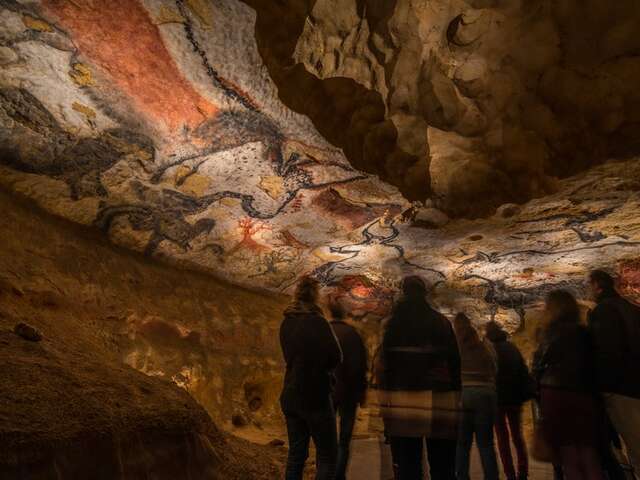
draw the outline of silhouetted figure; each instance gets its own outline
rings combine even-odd
[[[509,341],[507,334],[498,323],[491,321],[485,328],[487,339],[491,341],[496,352],[497,366],[496,386],[498,407],[495,427],[499,450],[504,472],[508,480],[526,480],[528,476],[529,464],[527,448],[524,438],[522,426],[522,405],[533,396],[532,379],[522,354],[514,344]],[[517,459],[517,472],[514,466],[511,449],[511,442],[515,448]]]
[[[459,400],[460,378],[460,358],[454,332],[449,321],[429,305],[426,299],[426,285],[420,277],[411,276],[403,279],[403,296],[395,305],[384,332],[381,354],[380,403],[386,433],[390,441],[393,459],[397,467],[398,480],[420,480],[424,479],[423,456],[425,438],[430,471],[430,477],[435,480],[455,480],[455,464],[457,429],[457,405]]]
[[[338,449],[336,480],[344,480],[349,459],[349,452],[358,406],[364,404],[367,386],[367,373],[368,357],[366,347],[357,329],[345,322],[345,313],[343,309],[336,301],[330,307],[332,318],[331,325],[342,349],[343,361],[335,370],[336,381],[333,394],[334,403],[339,420]]]
[[[498,469],[496,455],[494,447],[494,427],[497,411],[496,376],[497,369],[496,356],[492,346],[489,341],[481,338],[468,317],[460,312],[454,319],[454,327],[458,342],[461,359],[462,397],[462,417],[460,423],[456,462],[456,479],[461,480],[469,480],[470,456],[472,444],[475,438],[480,457],[485,479],[490,480],[498,480]]]
[[[595,396],[595,371],[593,363],[593,348],[588,330],[580,324],[580,313],[578,305],[572,294],[564,290],[554,290],[547,296],[545,310],[551,321],[543,333],[541,344],[535,354],[533,371],[539,386],[540,406],[542,413],[544,435],[554,454],[554,464],[561,465],[566,480],[604,480],[603,471],[598,454],[599,412]]]
[[[281,398],[281,407],[286,419],[289,443],[289,448],[285,480],[301,480],[308,455],[310,438],[312,438],[316,448],[317,480],[333,480],[335,476],[337,453],[337,439],[335,414],[331,399],[332,371],[341,361],[341,351],[334,333],[317,305],[319,286],[317,281],[309,277],[304,277],[298,285],[293,303],[286,309],[280,329],[280,342],[286,364],[286,370]]]
[[[589,282],[591,293],[598,305],[589,313],[588,321],[594,344],[597,387],[602,394],[607,413],[613,425],[625,443],[628,455],[636,473],[640,472],[640,308],[620,296],[615,289],[614,279],[605,272],[597,270],[590,273]]]

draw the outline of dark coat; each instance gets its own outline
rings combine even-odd
[[[338,366],[335,371],[335,377],[336,381],[333,394],[333,397],[335,405],[354,405],[363,401],[365,396],[367,385],[368,356],[366,347],[358,331],[352,326],[342,321],[337,320],[330,323],[332,327],[341,347],[343,357],[343,361]]]
[[[496,386],[498,401],[498,405],[509,406],[516,406],[520,405],[531,398],[533,394],[532,381],[528,368],[522,355],[518,348],[512,343],[508,341],[506,332],[500,330],[486,336],[493,344],[497,360],[497,367]]]
[[[590,312],[588,320],[589,326],[593,339],[595,351],[596,377],[599,391],[618,394],[636,398],[640,398],[640,308],[632,304],[614,292],[610,292],[601,296],[596,307]]]
[[[286,365],[286,370],[281,398],[281,404],[284,411],[311,411],[324,409],[330,401],[332,385],[332,371],[341,361],[341,350],[333,331],[317,306],[304,304],[294,304],[285,311],[284,319],[280,328],[280,342]]]
[[[450,322],[440,313],[435,310],[422,298],[403,298],[396,304],[384,334],[381,353],[382,367],[381,387],[386,390],[393,391],[405,390],[410,391],[442,391],[459,390],[461,386],[461,360],[455,335]]]
[[[590,333],[585,326],[575,323],[560,320],[552,323],[547,329],[540,345],[534,355],[533,374],[539,386],[555,388],[577,392],[595,392],[595,368],[593,358],[593,350]]]

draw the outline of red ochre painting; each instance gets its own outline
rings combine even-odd
[[[440,289],[482,293],[488,315],[524,316],[551,287],[582,291],[585,272],[592,268],[619,269],[621,292],[639,300],[637,193],[619,174],[635,179],[640,174],[637,162],[613,165],[559,181],[557,194],[549,195],[547,208],[534,201],[521,205],[512,217],[496,216],[482,220],[447,219],[440,227],[431,221],[440,199],[432,198],[432,205],[411,207],[409,202],[383,182],[354,168],[340,151],[323,141],[309,119],[282,106],[260,58],[254,35],[255,16],[241,0],[203,3],[217,23],[204,25],[187,0],[43,0],[39,2],[0,2],[2,15],[20,28],[6,32],[6,41],[18,60],[15,67],[0,69],[0,107],[12,121],[0,124],[6,155],[0,156],[0,185],[35,198],[50,212],[100,228],[115,242],[159,258],[169,258],[247,286],[290,292],[298,277],[307,272],[331,286],[359,317],[382,317],[389,309],[401,275],[420,274]],[[40,191],[50,185],[38,177],[52,178],[57,190]],[[20,81],[26,73],[38,73],[27,81]],[[228,42],[235,42],[230,62]]]
[[[199,94],[181,73],[166,48],[158,29],[143,6],[136,0],[103,1],[91,0],[74,1],[66,0],[44,0],[43,5],[48,14],[58,19],[60,27],[70,34],[81,55],[111,78],[115,86],[130,98],[136,110],[154,124],[164,126],[169,132],[175,132],[185,126],[192,130],[217,112],[217,108]]]

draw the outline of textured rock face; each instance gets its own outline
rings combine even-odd
[[[0,183],[12,191],[28,196],[50,212],[103,230],[116,244],[190,268],[203,270],[238,284],[286,293],[302,273],[312,273],[350,302],[359,317],[380,317],[388,310],[400,276],[420,272],[436,285],[439,301],[453,309],[457,300],[482,314],[511,312],[515,321],[551,285],[578,287],[584,271],[597,265],[620,270],[633,286],[638,255],[638,162],[611,163],[559,182],[550,176],[578,170],[607,155],[633,152],[635,56],[625,24],[627,2],[599,13],[596,2],[586,4],[583,16],[571,2],[541,2],[538,9],[506,2],[292,2],[248,2],[257,12],[239,1],[127,0],[123,2],[62,1],[22,2],[2,0],[0,14],[3,70],[0,74]],[[412,206],[396,188],[358,169],[379,173],[400,187],[432,185],[437,198],[424,207]],[[501,206],[496,216],[477,221],[448,220],[458,214],[486,213],[506,200],[521,200],[547,192],[546,196],[520,206]],[[608,39],[592,49],[593,39]]]
[[[340,152],[320,137],[307,118],[291,112],[277,100],[275,88],[263,67],[253,39],[254,15],[249,7],[235,0],[215,2],[128,1],[124,3],[50,1],[27,5],[7,0],[1,4],[3,42],[17,59],[2,69],[0,96],[0,136],[2,140],[2,182],[13,190],[33,197],[47,210],[75,221],[100,227],[119,244],[218,273],[231,281],[273,289],[286,288],[314,257],[311,250],[373,220],[387,209],[397,212],[406,201],[388,186],[355,170]]]
[[[234,408],[249,410],[243,385],[261,386],[273,383],[269,376],[261,377],[270,367],[264,359],[270,355],[267,339],[261,345],[262,362],[255,357],[243,326],[230,314],[226,314],[226,334],[214,314],[201,303],[193,310],[180,306],[181,317],[177,318],[171,306],[178,307],[182,293],[162,291],[164,282],[191,284],[190,294],[204,287],[205,282],[193,274],[184,276],[169,269],[158,270],[143,260],[121,251],[62,222],[37,214],[0,192],[1,231],[0,255],[0,363],[3,373],[0,379],[0,479],[102,478],[192,478],[218,480],[270,480],[281,475],[270,451],[228,437],[212,423],[210,415],[176,382],[186,388],[223,423]],[[244,345],[243,356],[230,355],[230,329]],[[228,291],[226,296],[243,295],[254,305],[259,305],[261,297],[247,292]],[[209,278],[208,294],[222,294]],[[251,416],[262,416],[269,407],[262,405]],[[260,393],[266,403],[274,403],[267,390]],[[248,359],[253,363],[250,371],[240,364]],[[224,367],[225,381],[215,381]],[[265,300],[261,307],[262,315],[269,311]],[[254,338],[261,335],[259,329],[251,330]],[[207,328],[202,329],[202,319],[206,314]]]
[[[188,391],[222,428],[230,428],[232,415],[238,414],[251,423],[272,423],[280,417],[277,402],[283,368],[277,334],[285,299],[276,295],[265,295],[230,286],[204,275],[155,264],[144,257],[112,246],[97,233],[43,214],[0,191],[0,331],[0,351],[5,352],[3,341],[11,337],[11,346],[44,355],[43,363],[64,355],[67,363],[82,371],[86,367],[90,372],[70,386],[81,390],[73,393],[102,412],[118,406],[96,404],[100,399],[88,399],[82,387],[82,378],[94,383],[94,369],[103,369],[99,362],[107,362],[118,382],[139,381],[140,377],[122,362],[151,377],[150,385],[174,383]],[[58,375],[68,378],[67,373],[51,370],[33,379],[33,370],[25,364],[13,381],[29,383],[31,377],[37,385],[55,387]],[[27,341],[12,332],[21,322],[33,327],[43,336],[37,343]],[[13,404],[1,404],[0,409],[0,431],[3,422],[22,410]],[[171,401],[189,398],[174,391]],[[64,387],[56,387],[50,399],[64,391]],[[61,423],[74,415],[65,413],[59,419]],[[33,428],[48,431],[42,423]],[[125,405],[127,398],[115,399]],[[0,381],[0,389],[8,387]],[[18,357],[10,362],[21,362]]]
[[[616,2],[614,6],[598,1],[448,1],[393,1],[319,0],[308,5],[308,17],[295,49],[295,57],[308,71],[321,78],[348,77],[383,97],[386,118],[397,128],[399,149],[429,163],[432,190],[442,206],[455,215],[483,215],[506,201],[522,201],[554,190],[553,177],[573,174],[608,157],[639,153],[637,108],[640,96],[635,86],[640,78],[639,43],[632,26],[640,22],[640,11],[632,0]],[[397,165],[406,175],[385,175],[405,192],[412,189],[412,169]]]

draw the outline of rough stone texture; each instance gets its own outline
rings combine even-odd
[[[238,413],[252,423],[272,423],[280,417],[277,401],[283,367],[277,339],[277,331],[286,299],[276,295],[269,296],[230,286],[203,275],[155,264],[141,255],[113,247],[98,233],[61,220],[34,212],[32,207],[0,191],[0,318],[0,330],[4,329],[19,343],[30,344],[11,332],[16,324],[27,323],[41,333],[43,338],[38,344],[55,347],[62,354],[68,349],[91,356],[94,347],[111,351],[109,362],[120,361],[152,377],[171,381],[187,390],[209,413],[219,426],[230,429],[233,414]],[[84,342],[84,336],[90,334],[98,346]],[[38,381],[56,382],[55,378],[46,377]],[[78,368],[82,367],[83,359],[78,359]]]
[[[263,448],[229,437],[216,427],[207,413],[185,390],[176,386],[163,368],[179,362],[187,368],[197,362],[197,352],[191,352],[193,360],[155,359],[153,375],[145,375],[122,363],[122,356],[142,345],[150,366],[154,347],[163,355],[180,354],[171,333],[136,341],[137,326],[130,316],[137,312],[151,316],[154,306],[144,301],[142,291],[130,298],[128,313],[122,313],[115,293],[122,302],[132,292],[132,284],[138,282],[143,289],[155,271],[127,255],[97,241],[67,238],[72,230],[36,215],[2,193],[0,197],[3,233],[11,226],[16,236],[0,235],[0,363],[2,370],[0,381],[0,476],[4,479],[46,480],[54,478],[148,478],[165,479],[190,478],[218,480],[272,480],[282,473],[282,460],[268,447]],[[28,329],[43,332],[39,342],[26,341],[11,330],[17,322],[21,334]],[[217,390],[222,398],[227,384],[208,389],[210,397]],[[112,287],[103,281],[107,271],[111,279],[121,276]],[[257,361],[252,370],[253,375],[260,375]],[[182,323],[174,322],[172,326],[176,330]],[[225,379],[232,383],[233,373]],[[217,405],[218,414],[225,410]]]
[[[394,124],[400,149],[429,164],[432,190],[442,206],[454,215],[484,215],[505,201],[519,202],[554,191],[553,177],[570,175],[609,157],[639,153],[638,112],[640,94],[635,86],[640,79],[639,42],[632,27],[640,22],[640,11],[633,0],[615,2],[563,0],[486,0],[425,1],[401,0],[382,2],[371,0],[291,0],[281,3],[307,6],[306,16],[294,54],[295,61],[303,64],[306,71],[322,79],[349,78],[383,99],[385,110],[384,119]],[[404,192],[412,190],[411,167],[397,165],[406,175],[384,175]],[[264,10],[288,8],[254,1]],[[272,29],[286,28],[274,21]],[[277,48],[274,43],[264,49]]]
[[[457,301],[482,314],[511,312],[513,323],[552,285],[578,287],[578,280],[591,265],[619,269],[634,286],[638,247],[638,160],[610,163],[561,181],[552,177],[581,169],[607,156],[634,152],[635,76],[634,38],[621,25],[631,18],[626,1],[600,13],[597,3],[535,2],[536,8],[508,2],[351,2],[248,2],[257,12],[238,0],[86,2],[56,0],[28,3],[0,1],[0,38],[8,63],[0,74],[0,183],[12,191],[30,197],[46,210],[76,222],[100,228],[115,243],[186,268],[202,270],[231,282],[274,292],[289,292],[299,275],[312,273],[350,302],[361,319],[385,315],[401,275],[420,272],[436,285],[439,301],[453,309]],[[353,167],[380,174],[399,186],[427,184],[411,173],[414,165],[426,167],[427,154],[435,198],[423,206],[409,203],[394,187]],[[520,207],[503,207],[498,215],[479,221],[447,220],[437,209],[458,215],[488,214],[499,204],[544,195]],[[177,328],[143,316],[132,323],[150,330]],[[196,342],[182,330],[175,334],[177,342]],[[605,130],[596,128],[604,118],[613,118]],[[346,156],[320,136],[345,149]]]

